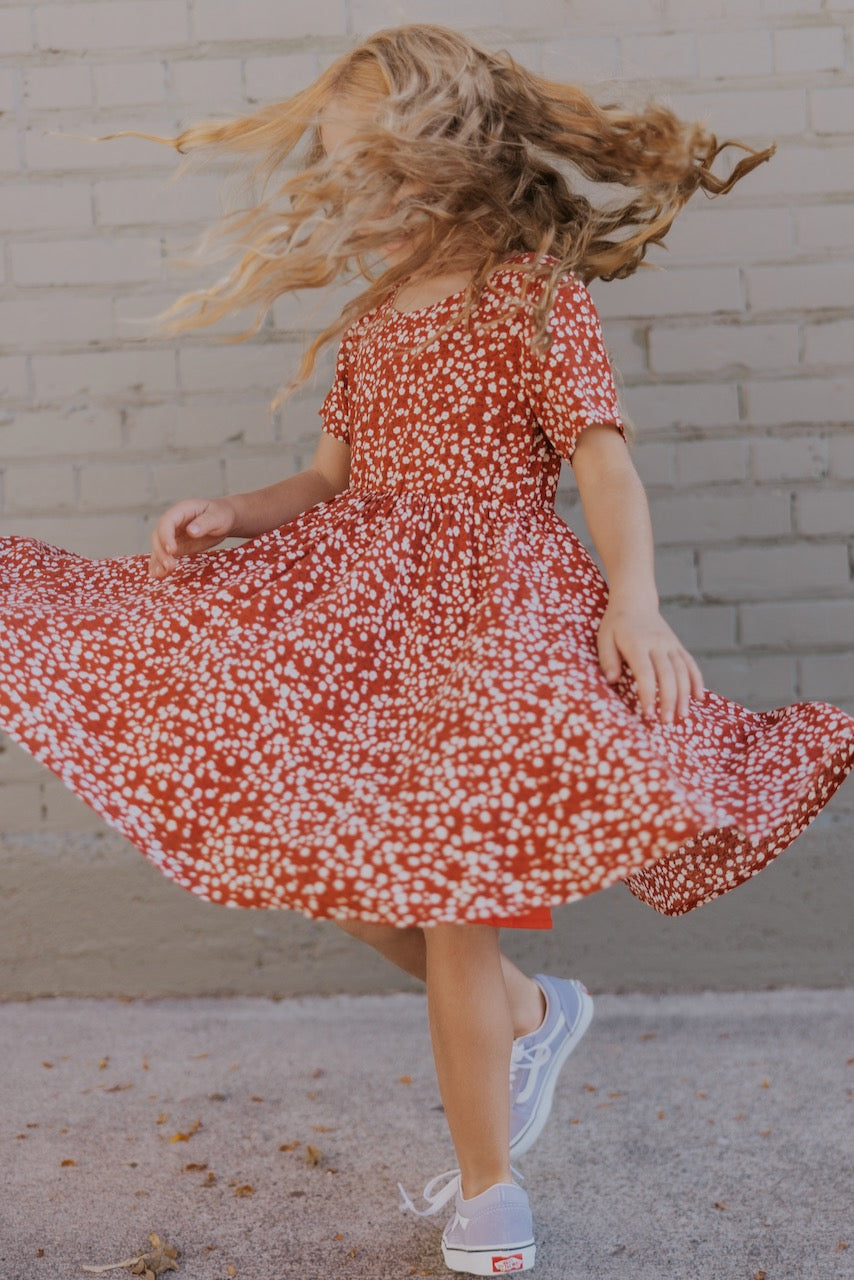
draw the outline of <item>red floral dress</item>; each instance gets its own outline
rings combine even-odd
[[[572,273],[562,278],[548,321],[555,340],[545,358],[529,352],[529,311],[481,326],[502,312],[501,293],[521,286],[521,254],[508,259],[490,282],[467,328],[458,322],[417,354],[411,347],[455,313],[461,294],[403,314],[390,296],[343,334],[332,386],[320,410],[324,430],[351,444],[350,487],[244,544],[183,557],[169,578],[149,580],[147,553],[92,559],[27,536],[0,538],[0,726],[173,880],[200,897],[232,907],[294,909],[307,916],[413,925],[458,921],[548,928],[551,909],[622,880],[635,896],[666,915],[686,913],[752,877],[797,837],[838,788],[854,764],[854,718],[827,702],[805,701],[758,713],[707,689],[673,725],[642,719],[634,677],[625,662],[615,685],[604,680],[595,637],[608,596],[606,582],[579,539],[553,510],[559,470],[586,424],[604,422],[625,435],[597,315],[586,286]]]

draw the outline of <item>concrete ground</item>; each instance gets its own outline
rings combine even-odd
[[[119,1262],[149,1247],[149,1231],[180,1250],[177,1274],[185,1280],[262,1280],[449,1276],[438,1245],[448,1209],[429,1219],[399,1211],[398,1179],[419,1204],[425,1182],[456,1164],[435,1081],[423,993],[268,998],[40,999],[0,1004],[3,1071],[0,1080],[0,1279],[5,1280],[83,1280],[83,1267]],[[840,1280],[854,1275],[850,1130],[842,1119],[851,1094],[854,990],[789,988],[769,991],[597,994],[592,1027],[563,1070],[548,1126],[537,1144],[517,1162],[534,1211],[538,1280]],[[128,930],[128,949],[145,948],[145,937]]]

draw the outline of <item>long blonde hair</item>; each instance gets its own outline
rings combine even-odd
[[[519,65],[506,50],[486,51],[455,30],[427,22],[377,30],[336,60],[306,89],[242,117],[194,124],[170,139],[130,130],[104,137],[138,136],[167,144],[190,159],[231,154],[254,159],[248,181],[261,184],[257,203],[231,211],[203,233],[194,255],[197,260],[229,243],[240,254],[232,269],[211,287],[184,294],[155,318],[169,334],[212,325],[225,315],[255,306],[255,323],[229,341],[243,342],[257,333],[276,297],[293,290],[324,287],[355,272],[369,283],[305,350],[296,378],[278,391],[271,412],[312,374],[319,349],[380,303],[405,278],[473,271],[462,308],[448,323],[467,319],[489,277],[513,253],[534,253],[518,270],[533,276],[518,304],[532,307],[531,350],[545,353],[552,342],[546,320],[560,276],[570,270],[584,282],[628,277],[641,265],[649,244],[661,243],[675,217],[698,188],[713,196],[722,194],[777,150],[774,144],[759,152],[738,141],[719,142],[701,123],[681,121],[668,107],[652,101],[636,112],[615,103],[598,104],[578,86],[547,79]],[[329,157],[322,146],[319,125],[323,109],[333,100],[355,106],[361,126]],[[567,162],[589,181],[631,188],[613,203],[597,208],[554,165]],[[370,254],[399,239],[409,247],[407,258],[372,276]],[[716,155],[730,145],[749,152],[724,180],[710,172]],[[267,187],[305,134],[308,142],[294,170],[267,195]]]

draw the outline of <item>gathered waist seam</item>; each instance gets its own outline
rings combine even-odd
[[[468,502],[479,505],[490,505],[514,508],[529,508],[552,510],[552,505],[543,498],[522,496],[513,498],[503,497],[495,493],[466,490],[446,492],[431,490],[392,488],[386,489],[358,486],[351,486],[343,492],[368,499],[379,498],[397,498],[439,503]]]

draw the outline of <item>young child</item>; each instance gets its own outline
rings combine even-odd
[[[459,1166],[426,1184],[427,1214],[454,1203],[441,1246],[448,1267],[478,1276],[530,1269],[536,1253],[530,1204],[510,1165],[543,1131],[559,1071],[591,1020],[592,1001],[581,981],[521,973],[499,950],[499,927],[550,928],[551,909],[619,881],[662,914],[681,915],[746,881],[789,845],[828,801],[854,765],[854,717],[816,700],[756,713],[706,688],[695,661],[659,612],[649,515],[588,283],[632,275],[696,189],[720,195],[774,151],[751,152],[724,182],[709,171],[720,149],[713,135],[654,103],[639,111],[595,103],[577,87],[549,81],[441,26],[416,24],[374,32],[300,93],[239,120],[202,123],[165,142],[184,153],[253,155],[266,182],[307,134],[308,154],[271,196],[224,219],[242,254],[230,274],[164,313],[175,333],[254,304],[259,325],[280,293],[328,285],[356,266],[368,285],[309,349],[299,375],[305,380],[321,342],[340,335],[334,381],[320,408],[323,428],[310,467],[255,492],[180,500],[159,518],[150,553],[92,560],[27,536],[0,539],[0,726],[181,886],[223,906],[292,910],[333,921],[424,981],[437,1078]],[[571,464],[606,578],[553,507],[562,459]],[[608,205],[596,206],[553,166],[565,161],[594,183],[628,189]],[[375,279],[366,263],[373,254],[387,265]],[[229,535],[246,542],[214,550]]]

